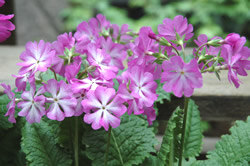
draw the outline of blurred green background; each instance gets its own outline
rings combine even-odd
[[[65,31],[74,31],[79,23],[92,17],[99,13],[103,14],[113,23],[120,25],[125,23],[129,24],[130,28],[137,32],[142,26],[151,26],[156,33],[157,31],[157,25],[162,23],[162,20],[167,17],[173,18],[177,15],[182,15],[188,18],[189,23],[194,24],[195,36],[196,37],[200,34],[207,34],[209,38],[216,36],[220,36],[224,38],[228,33],[235,32],[247,37],[249,39],[250,35],[249,27],[250,25],[250,0],[68,0],[69,4],[69,7],[63,10],[61,14],[65,22]],[[246,45],[250,45],[249,41]]]

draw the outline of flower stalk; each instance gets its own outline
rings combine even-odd
[[[186,126],[187,116],[188,110],[188,106],[189,98],[186,98],[185,96],[184,103],[184,117],[182,127],[181,143],[181,147],[180,151],[179,160],[178,166],[182,166],[182,162],[184,147],[185,132]]]

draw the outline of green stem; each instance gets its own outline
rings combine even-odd
[[[76,118],[74,119],[75,123],[75,128],[74,132],[75,130],[74,141],[74,152],[75,166],[79,166],[79,153],[78,140],[78,136],[79,138],[78,133],[78,117],[77,116],[73,118]]]
[[[105,164],[103,165],[107,166],[108,157],[110,144],[110,138],[112,130],[112,128],[113,127],[109,126],[108,134],[107,147],[105,155]]]
[[[121,164],[121,166],[124,166],[124,163],[122,158],[121,153],[119,148],[115,137],[114,136],[112,131],[111,130],[111,134],[115,144],[116,149],[117,149],[120,160]]]
[[[187,116],[188,106],[189,98],[186,98],[185,96],[184,107],[184,116],[182,128],[181,142],[181,146],[179,160],[178,166],[182,166],[182,162],[184,147],[185,132],[186,126]]]
[[[201,45],[197,50],[195,54],[196,56],[194,57],[198,57],[199,52],[202,47],[208,44],[209,43],[205,43]]]
[[[49,68],[53,73],[56,80],[58,80],[57,77],[56,73],[55,73],[54,69],[50,68]]]
[[[170,47],[174,49],[178,56],[180,56],[180,54],[176,48],[172,45]]]
[[[184,46],[182,43],[181,46],[183,55],[183,59],[185,63],[186,61],[185,60],[186,58]]]

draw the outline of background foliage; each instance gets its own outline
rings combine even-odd
[[[162,23],[162,20],[167,17],[172,18],[177,15],[182,15],[187,17],[189,22],[194,25],[196,38],[199,34],[207,34],[209,38],[216,36],[225,37],[228,33],[235,32],[247,37],[249,40],[250,34],[248,28],[250,25],[250,0],[172,0],[100,0],[85,1],[81,0],[68,0],[70,6],[62,12],[62,16],[65,20],[65,27],[67,31],[74,31],[78,24],[84,20],[87,20],[99,13],[103,14],[113,23],[120,25],[124,23],[129,24],[130,28],[136,31],[138,31],[141,26],[151,26],[155,32],[158,24]],[[248,46],[250,44],[248,40]]]

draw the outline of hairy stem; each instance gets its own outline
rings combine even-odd
[[[108,157],[110,144],[110,140],[112,129],[112,128],[110,125],[108,132],[107,146],[107,147],[105,155],[105,164],[103,165],[107,166]]]
[[[183,59],[185,63],[187,61],[185,60],[186,58],[184,46],[182,43],[181,46],[183,55]]]
[[[57,77],[57,76],[53,68],[49,68],[53,73],[56,80],[58,80]]]
[[[78,141],[79,143],[78,139],[79,135],[78,137],[78,117],[76,117],[78,116],[74,117],[75,126],[75,130],[73,131],[75,131],[74,136],[74,154],[75,166],[79,166],[79,149],[78,144],[79,146]]]
[[[115,137],[114,136],[112,131],[111,130],[111,134],[115,144],[116,149],[117,149],[120,160],[121,164],[121,166],[124,166],[123,157],[122,159],[121,153],[119,148]]]
[[[182,162],[184,147],[185,132],[186,126],[187,116],[188,106],[189,98],[186,98],[185,96],[184,107],[184,116],[182,128],[181,143],[181,147],[180,151],[179,160],[178,166],[182,166]]]
[[[180,56],[180,54],[176,48],[172,45],[170,47],[174,49],[178,56]]]
[[[197,50],[195,54],[195,57],[198,57],[199,52],[203,46],[207,45],[209,43],[205,43],[201,45]]]

